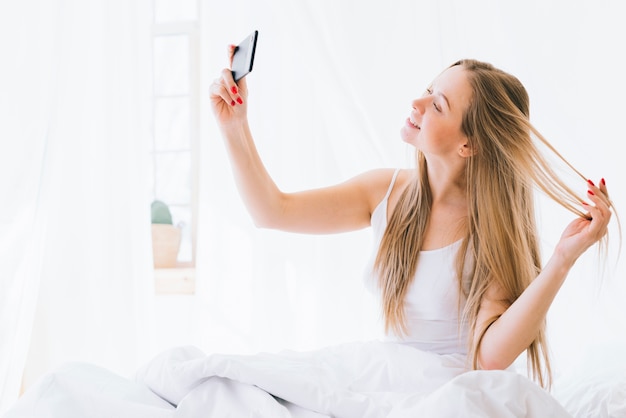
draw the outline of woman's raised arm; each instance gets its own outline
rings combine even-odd
[[[224,69],[219,78],[215,80],[210,89],[211,105],[225,142],[236,184],[244,202],[255,223],[258,227],[305,233],[329,233],[349,231],[369,226],[371,213],[376,205],[383,197],[392,175],[392,170],[376,170],[364,173],[338,185],[324,188],[294,193],[284,193],[277,186],[267,171],[257,151],[247,119],[247,106],[248,90],[245,78],[235,84],[230,69]],[[231,57],[234,48],[232,45],[228,50]]]

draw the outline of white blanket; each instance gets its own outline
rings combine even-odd
[[[89,365],[71,365],[46,377],[27,393],[5,418],[38,417],[132,417],[136,418],[185,417],[246,417],[271,418],[294,417],[356,417],[360,418],[425,416],[432,417],[566,417],[570,416],[551,395],[526,378],[512,371],[466,371],[462,356],[432,354],[399,344],[379,342],[349,344],[308,352],[287,351],[276,354],[260,354],[251,356],[206,354],[193,347],[176,348],[163,353],[138,371],[134,382]]]

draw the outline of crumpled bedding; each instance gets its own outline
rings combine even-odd
[[[572,416],[578,418],[626,418],[626,356],[626,342],[618,340],[595,342],[582,349],[578,360],[562,371],[555,380],[553,394]]]
[[[5,418],[40,417],[132,417],[136,418],[185,417],[249,417],[268,418],[297,417],[394,418],[419,416],[454,417],[566,417],[570,416],[553,396],[525,377],[513,371],[466,371],[464,357],[460,355],[437,355],[397,343],[373,341],[347,344],[308,352],[286,351],[274,354],[238,355],[206,354],[194,347],[180,347],[166,351],[138,370],[134,379],[125,379],[92,365],[71,364],[45,377],[25,394]]]

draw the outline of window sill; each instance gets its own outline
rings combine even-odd
[[[177,267],[173,268],[154,268],[155,288],[155,295],[170,295],[174,294],[191,295],[195,294],[195,268],[191,267]]]

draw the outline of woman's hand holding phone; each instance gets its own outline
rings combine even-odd
[[[230,68],[224,68],[221,72],[219,78],[215,79],[209,89],[210,95],[210,99],[213,112],[218,122],[222,127],[226,127],[227,125],[239,123],[247,118],[247,96],[248,92],[245,78],[240,79],[237,83],[234,80],[232,72]],[[234,45],[228,45],[228,57],[230,65],[232,65],[233,57],[235,51],[237,47]]]
[[[245,80],[245,76],[252,71],[258,36],[258,31],[254,31],[237,46],[233,45],[228,45],[228,57],[230,69],[223,69],[221,73],[221,77],[215,80],[210,89],[210,96],[213,111],[218,121],[222,127],[231,123],[240,121],[245,119],[247,115],[247,84]]]

